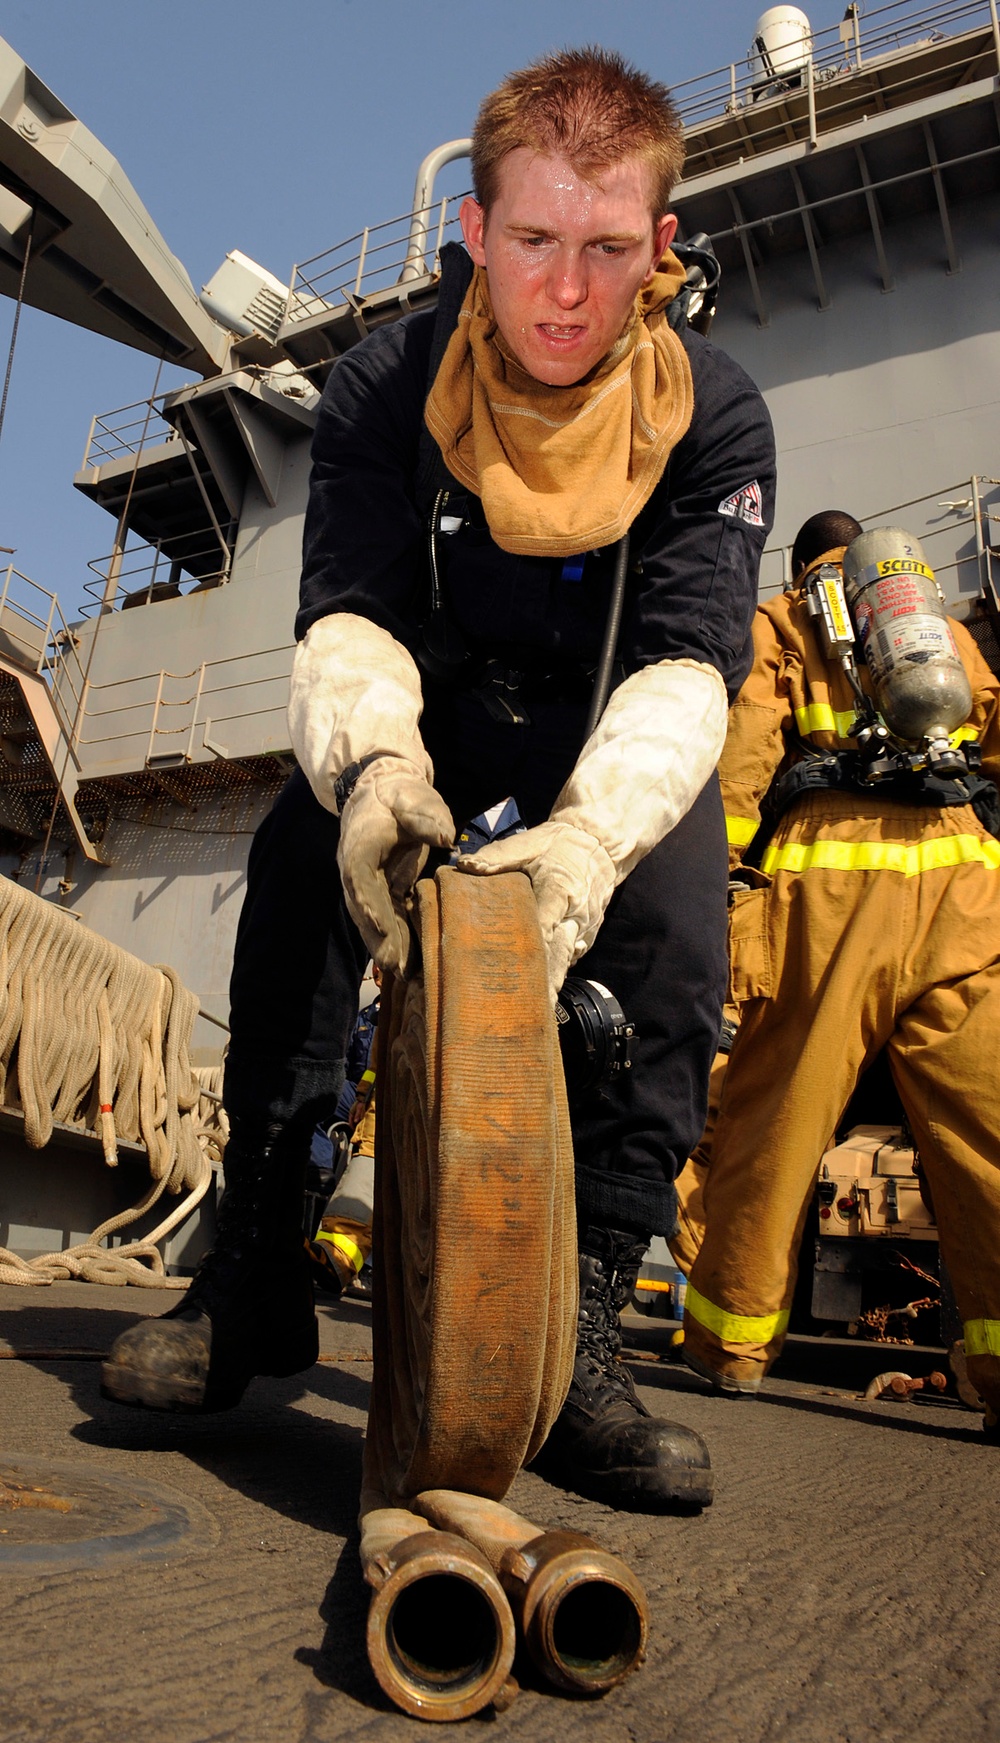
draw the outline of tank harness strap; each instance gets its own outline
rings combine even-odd
[[[989,832],[1000,838],[1000,793],[992,781],[974,772],[979,747],[970,744],[962,748],[970,765],[968,775],[949,778],[933,775],[925,771],[901,771],[895,776],[873,783],[863,778],[863,765],[855,753],[848,751],[811,754],[792,767],[772,785],[762,807],[770,835],[778,821],[798,799],[812,792],[827,790],[846,790],[871,794],[881,793],[894,800],[915,805],[949,807],[970,805],[978,819]]]

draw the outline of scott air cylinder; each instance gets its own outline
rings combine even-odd
[[[968,718],[973,703],[970,686],[941,601],[933,571],[926,563],[920,541],[900,527],[881,527],[858,535],[846,550],[843,570],[846,596],[874,687],[877,707],[892,734],[911,743],[938,746]]]

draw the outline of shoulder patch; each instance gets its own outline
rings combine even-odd
[[[727,517],[737,519],[752,527],[763,527],[761,488],[755,480],[720,502],[717,512]]]

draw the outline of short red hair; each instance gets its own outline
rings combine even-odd
[[[578,171],[588,178],[622,158],[638,155],[646,159],[651,171],[651,203],[654,222],[667,212],[672,189],[680,176],[685,152],[683,126],[666,87],[637,70],[616,53],[595,46],[553,53],[510,75],[482,102],[473,133],[471,157],[475,195],[487,215],[497,196],[499,165],[509,152],[522,147],[567,157]]]

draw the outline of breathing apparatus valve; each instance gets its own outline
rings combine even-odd
[[[570,977],[563,984],[555,1009],[555,1013],[568,1097],[573,1104],[581,1095],[631,1068],[630,1048],[636,1033],[634,1024],[627,1020],[615,995],[598,982],[578,977]]]
[[[970,772],[970,760],[965,748],[955,748],[946,736],[929,742],[926,754],[926,766],[932,775],[943,778],[961,778]]]

